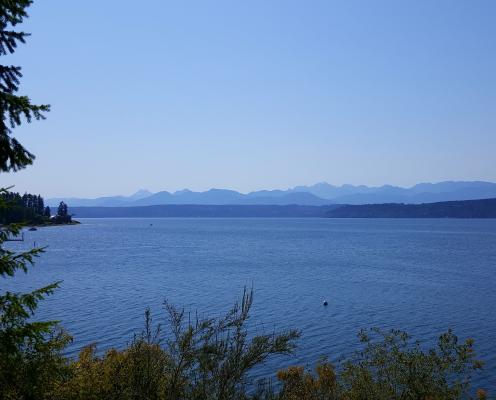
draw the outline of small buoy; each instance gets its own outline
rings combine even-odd
[[[328,305],[328,301],[326,300],[324,300],[323,303],[324,306],[327,306]]]

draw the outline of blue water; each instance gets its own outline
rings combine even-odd
[[[163,299],[212,316],[222,314],[241,294],[244,286],[254,286],[255,294],[252,322],[258,332],[295,328],[303,331],[296,356],[276,358],[257,371],[257,375],[270,374],[280,367],[298,363],[311,367],[320,356],[328,356],[332,361],[348,354],[359,346],[356,334],[362,327],[402,328],[417,338],[430,342],[450,326],[461,339],[474,337],[478,355],[486,361],[485,371],[476,378],[476,385],[496,391],[496,220],[296,219],[85,219],[80,226],[52,227],[26,233],[26,242],[10,246],[50,246],[30,273],[1,283],[4,288],[19,290],[38,287],[56,280],[63,280],[61,289],[39,308],[38,318],[59,319],[75,339],[68,352],[73,355],[84,345],[97,341],[100,349],[125,345],[143,326],[143,311],[150,305],[158,322],[166,317],[162,307]],[[329,307],[321,306],[324,299],[329,301]]]

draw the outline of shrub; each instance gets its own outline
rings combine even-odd
[[[481,368],[483,363],[475,359],[471,338],[460,344],[458,339],[450,330],[440,336],[436,347],[423,351],[419,342],[413,342],[410,336],[403,332],[395,330],[384,332],[373,328],[369,334],[363,331],[358,335],[365,347],[352,358],[344,362],[339,368],[340,372],[336,374],[332,365],[328,363],[319,363],[315,375],[304,371],[303,367],[291,367],[278,373],[278,378],[282,385],[279,395],[280,400],[300,399],[307,400],[341,399],[352,400],[371,400],[420,399],[426,400],[457,399],[470,398],[470,385],[473,372]],[[483,399],[487,394],[480,389],[477,393],[478,398]]]
[[[82,350],[77,361],[72,363],[69,378],[60,382],[54,394],[54,398],[64,400],[128,399],[209,400],[247,399],[248,372],[274,354],[290,354],[294,348],[298,332],[290,331],[279,334],[260,335],[249,338],[246,325],[253,298],[252,292],[245,292],[240,303],[236,303],[225,316],[217,319],[197,318],[192,321],[189,314],[165,302],[170,322],[170,336],[163,339],[160,326],[153,329],[149,309],[145,314],[145,329],[142,334],[136,337],[127,349],[120,351],[111,349],[101,358],[96,355],[96,347],[92,345]]]

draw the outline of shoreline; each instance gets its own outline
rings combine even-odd
[[[35,224],[29,224],[25,225],[25,227],[30,228],[49,227],[52,226],[59,226],[74,225],[78,225],[82,222],[75,220],[67,223],[55,223]]]

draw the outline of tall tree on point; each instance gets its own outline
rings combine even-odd
[[[58,207],[57,216],[62,217],[67,217],[68,213],[68,209],[67,204],[62,201],[59,205]]]

